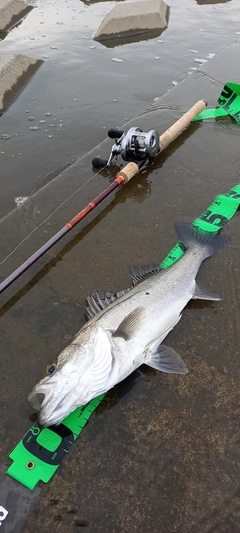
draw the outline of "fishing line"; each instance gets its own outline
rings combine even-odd
[[[24,242],[28,240],[31,235],[32,235],[43,225],[64,205],[76,194],[85,186],[97,176],[100,172],[106,168],[107,168],[107,164],[102,168],[99,171],[94,174],[83,184],[77,189],[67,198],[48,216],[38,225],[13,249],[0,263],[0,266],[5,263],[5,261],[11,257],[19,248]]]

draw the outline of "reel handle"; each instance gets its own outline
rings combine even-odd
[[[100,169],[105,167],[108,166],[109,160],[103,159],[99,157],[95,157],[92,161],[92,166],[95,168]],[[112,128],[108,130],[108,137],[112,139],[120,139],[124,133],[124,131],[113,128]]]

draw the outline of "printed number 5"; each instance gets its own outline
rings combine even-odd
[[[214,213],[214,214],[209,210],[208,210],[199,218],[201,219],[221,227],[221,226],[226,224],[228,221],[228,219],[223,215]]]

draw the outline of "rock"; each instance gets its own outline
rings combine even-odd
[[[22,18],[26,14],[34,7],[21,0],[0,0],[0,31],[3,32],[12,26]]]
[[[98,41],[105,41],[113,39],[119,39],[139,36],[153,32],[156,36],[156,30],[159,34],[168,26],[169,8],[163,0],[144,0],[142,1],[132,2],[128,3],[124,2],[117,5],[109,12],[94,35],[94,39]]]
[[[35,58],[30,57],[19,54],[5,54],[0,56],[0,111],[2,111],[5,105],[7,100],[11,97],[11,93],[16,93],[16,89],[20,88],[26,80],[43,62]]]

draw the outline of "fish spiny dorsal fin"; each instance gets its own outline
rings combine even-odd
[[[128,314],[120,324],[117,329],[113,335],[113,337],[121,337],[126,341],[133,337],[134,335],[139,329],[142,325],[142,318],[145,311],[144,307],[140,306],[136,308],[132,311],[132,312]]]
[[[122,296],[130,290],[130,288],[128,289],[117,292],[109,292],[103,293],[99,291],[93,291],[86,296],[86,301],[88,305],[85,308],[85,314],[87,319],[93,318],[96,314],[104,309],[109,305]]]
[[[129,269],[129,273],[131,277],[133,285],[134,286],[142,281],[147,278],[157,273],[161,270],[158,266],[154,265],[143,265],[141,266],[134,266]]]

